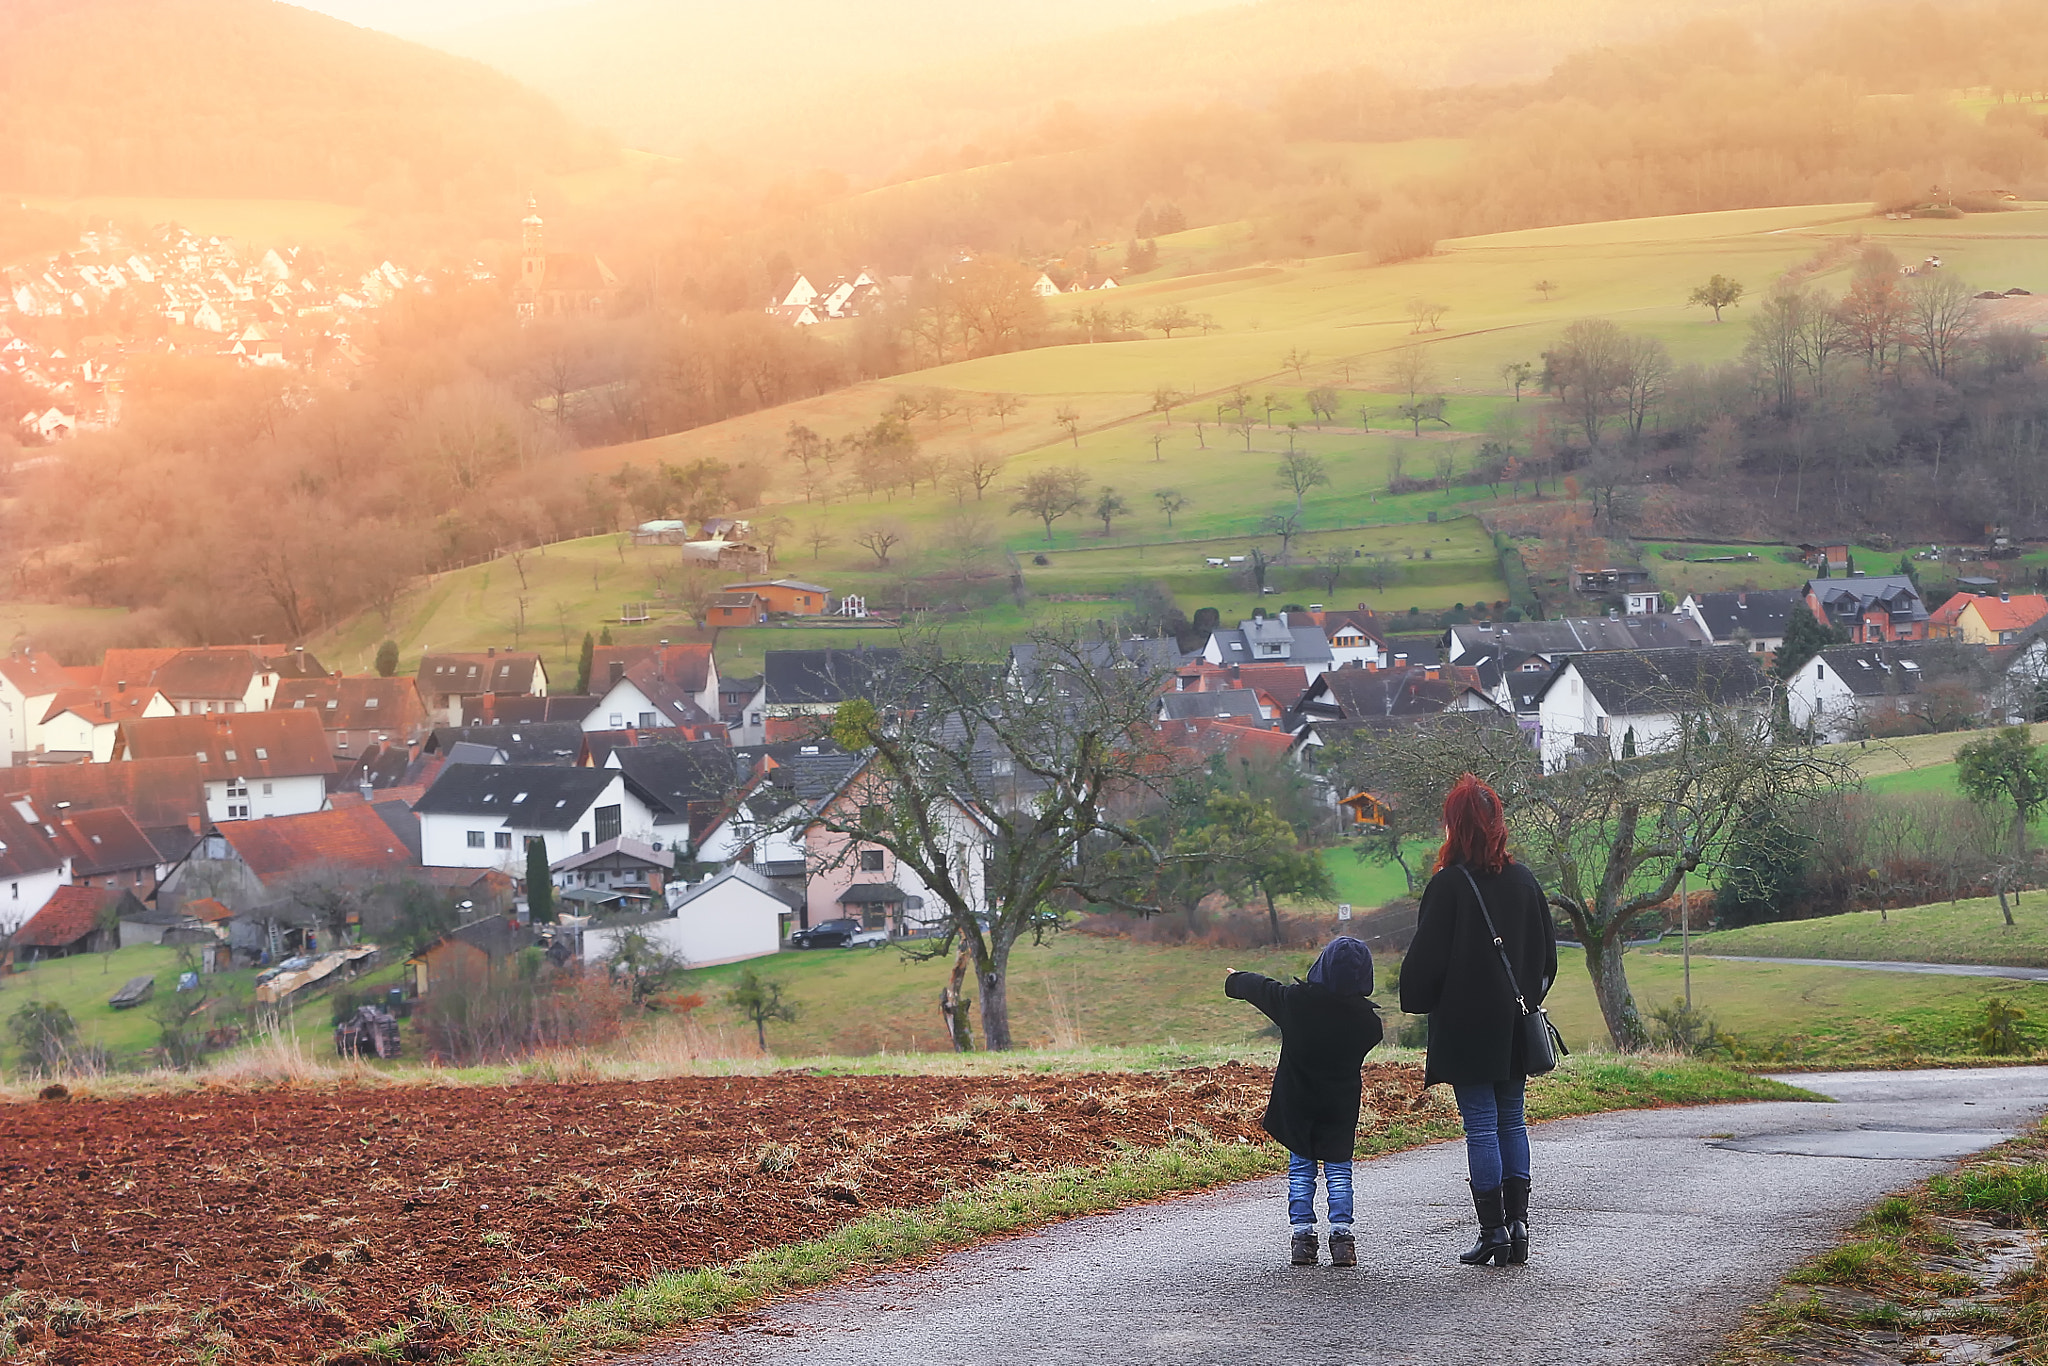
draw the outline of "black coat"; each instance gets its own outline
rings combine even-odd
[[[1251,1002],[1280,1028],[1282,1046],[1262,1127],[1291,1152],[1323,1161],[1349,1161],[1353,1155],[1361,1095],[1361,1069],[1366,1054],[1381,1041],[1383,1029],[1374,1005],[1362,995],[1344,994],[1299,981],[1287,985],[1254,972],[1234,972],[1225,979],[1225,995]]]
[[[1425,1084],[1502,1081],[1523,1074],[1515,1041],[1519,1012],[1502,965],[1464,872],[1449,866],[1432,877],[1420,901],[1418,930],[1399,971],[1402,1010],[1429,1016]],[[1543,891],[1533,873],[1524,865],[1509,862],[1499,875],[1474,874],[1531,1010],[1539,1006],[1557,972],[1555,931]]]

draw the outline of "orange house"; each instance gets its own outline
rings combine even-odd
[[[756,592],[730,590],[713,597],[707,612],[707,625],[714,627],[744,627],[761,625],[767,620],[768,608],[766,603]]]
[[[777,579],[772,581],[753,581],[725,585],[725,594],[752,593],[762,601],[770,612],[809,616],[822,615],[826,612],[829,590],[823,586],[796,580]]]

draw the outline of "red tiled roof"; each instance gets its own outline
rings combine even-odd
[[[301,710],[143,718],[123,723],[114,749],[117,760],[190,756],[199,762],[204,779],[325,775],[335,772],[326,733],[315,717]]]
[[[168,758],[146,758],[124,763],[43,765],[0,768],[0,793],[30,796],[38,810],[59,819],[70,812],[122,807],[145,829],[182,825],[205,814],[201,767],[191,754]]]
[[[486,693],[527,693],[531,691],[536,670],[545,671],[537,652],[502,651],[495,653],[462,653],[428,654],[423,657],[416,675],[417,686],[424,695],[474,695]]]
[[[612,664],[619,663],[622,676],[641,665],[651,663],[657,677],[693,695],[701,693],[709,682],[713,665],[712,646],[703,644],[683,644],[666,646],[605,646],[594,649],[590,685],[592,693],[601,694],[613,687]]]
[[[341,675],[323,678],[290,680],[281,683],[271,707],[274,711],[302,710],[316,715],[326,731],[372,730],[410,739],[426,728],[428,720],[415,679],[404,677],[386,678],[374,675]]]
[[[0,673],[16,690],[29,697],[48,695],[68,685],[71,681],[67,672],[54,656],[44,653],[33,652],[0,656]]]
[[[1977,600],[1974,595],[1966,592],[1959,592],[1954,594],[1939,607],[1929,613],[1928,623],[1930,627],[1941,626],[1953,627],[1964,610]]]
[[[1991,632],[2021,631],[2048,615],[2048,597],[2036,594],[2025,594],[2002,599],[1997,597],[1977,597],[1973,601],[1980,619]]]
[[[1257,726],[1229,719],[1204,717],[1158,723],[1154,730],[1162,747],[1202,758],[1221,752],[1233,757],[1284,758],[1293,748],[1294,736],[1287,731]]]
[[[325,866],[379,870],[415,867],[407,847],[371,805],[355,804],[333,810],[256,820],[225,822],[216,829],[260,880]]]
[[[59,847],[72,855],[74,877],[153,867],[160,861],[156,847],[127,811],[115,808],[71,812],[57,821]]]
[[[237,913],[215,898],[200,898],[183,903],[181,909],[183,913],[210,924],[231,919]]]
[[[40,910],[15,933],[11,944],[16,948],[64,948],[93,933],[98,912],[107,903],[109,894],[101,889],[65,885],[58,888]]]
[[[146,685],[157,670],[181,652],[175,648],[127,648],[107,650],[99,673],[99,683],[110,688],[124,683],[131,687]]]
[[[18,796],[0,802],[0,875],[25,875],[46,872],[61,867],[64,855],[54,840],[54,825],[43,818],[41,810],[30,801]]]
[[[265,667],[252,651],[245,649],[193,649],[179,652],[159,666],[149,682],[173,699],[238,700],[246,696],[255,675]]]
[[[146,686],[117,693],[112,689],[96,684],[89,687],[67,687],[56,693],[41,720],[47,723],[68,712],[74,712],[94,725],[116,722],[142,716],[146,708],[159,694],[155,688]]]

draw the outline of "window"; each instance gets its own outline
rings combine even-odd
[[[601,843],[619,838],[622,833],[622,807],[618,805],[598,807],[595,813],[595,840]]]
[[[512,844],[512,837],[510,831],[498,831],[493,833],[493,844],[496,849],[509,850]]]
[[[229,748],[224,750],[224,759],[229,762],[235,762],[239,758],[236,749]]]
[[[624,713],[610,713],[608,716],[609,728],[615,730],[624,729]]]
[[[649,711],[643,711],[638,714],[638,727],[642,729],[651,729],[659,726],[659,718],[656,713]]]
[[[248,797],[248,787],[245,779],[237,777],[229,780],[224,794],[229,798]]]
[[[227,808],[227,819],[249,819],[249,808],[247,804],[230,804]]]
[[[338,705],[338,699],[330,698],[325,703],[325,708],[330,710],[337,709]],[[303,700],[295,705],[303,707]]]
[[[262,794],[268,796],[273,795],[273,783],[265,781],[262,785]]]
[[[862,872],[879,872],[884,870],[884,851],[878,849],[860,850],[860,867]]]
[[[467,847],[480,849],[485,847],[485,832],[477,830],[467,831]]]
[[[757,727],[762,724],[763,718],[762,713],[752,713],[747,720],[747,725]]]
[[[363,705],[367,709],[376,709],[379,705],[380,698],[374,696],[365,697]],[[330,706],[335,705],[331,701]]]

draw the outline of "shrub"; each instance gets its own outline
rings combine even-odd
[[[2026,1017],[2025,1010],[2000,997],[1992,997],[1984,1001],[1984,1018],[1970,1030],[1969,1037],[1977,1051],[1989,1055],[2007,1055],[2028,1052],[2031,1047],[2019,1027]]]
[[[1688,1004],[1681,998],[1676,998],[1667,1005],[1655,1007],[1650,1011],[1652,1039],[1658,1046],[1681,1052],[1694,1054],[1719,1050],[1724,1037],[1712,1017],[1697,1007]]]
[[[414,1017],[428,1055],[437,1062],[461,1065],[518,1058],[540,1050],[596,1045],[616,1039],[628,1004],[627,994],[596,973],[584,973],[574,967],[557,970],[543,961],[540,965],[519,964],[521,970],[443,981],[423,1000]]]

